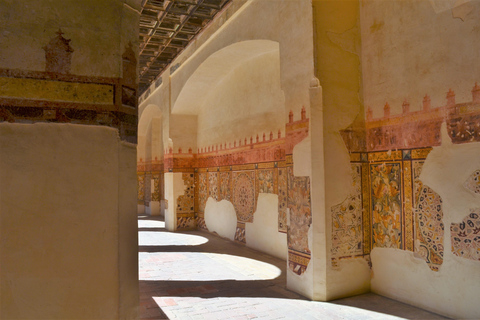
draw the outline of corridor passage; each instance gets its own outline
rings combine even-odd
[[[202,231],[193,231],[172,233],[165,230],[164,222],[153,217],[139,216],[139,269],[140,291],[140,319],[179,319],[183,320],[198,319],[341,319],[447,319],[438,315],[373,294],[367,294],[327,303],[310,301],[286,289],[285,261],[270,256]]]

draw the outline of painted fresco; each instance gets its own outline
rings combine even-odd
[[[403,163],[403,196],[404,194],[403,202],[404,222],[403,229],[404,245],[404,249],[410,251],[414,252],[414,223],[413,200],[412,175],[412,162],[409,160],[404,160]],[[411,153],[409,149],[408,152],[403,152],[404,159],[411,159]]]
[[[219,200],[224,200],[231,201],[231,172],[221,172],[220,175],[220,196]]]
[[[287,168],[279,168],[278,171],[278,210],[279,214],[278,219],[278,228],[279,232],[287,233],[287,195],[288,191],[287,186]]]
[[[238,220],[244,222],[253,222],[253,214],[255,210],[255,171],[245,171],[243,172],[233,172],[233,204],[235,208]]]
[[[152,193],[152,201],[159,201],[161,200],[160,191],[160,174],[154,174],[152,175],[153,183],[154,187]]]
[[[180,216],[182,217],[177,217],[177,229],[181,230],[182,229],[187,230],[191,230],[196,228],[196,224],[195,217],[191,216],[191,217]]]
[[[415,249],[416,255],[422,257],[433,271],[438,271],[439,267],[443,262],[444,248],[443,244],[444,240],[444,225],[442,219],[443,219],[442,200],[438,194],[426,185],[423,185],[419,193],[417,202],[415,208],[416,223],[417,229],[416,247]]]
[[[332,216],[332,258],[340,258],[363,255],[363,241],[362,218],[361,170],[361,164],[356,163],[351,165],[353,193],[348,197],[342,203],[331,208]]]
[[[402,248],[402,234],[401,230],[402,212],[401,183],[401,167],[400,163],[385,163],[381,164],[375,164],[371,165],[371,179],[372,209],[373,247],[396,248]]]
[[[466,189],[472,191],[473,193],[480,194],[480,170],[476,170],[475,172],[471,174],[467,180],[465,181],[464,186]]]
[[[236,232],[235,233],[234,240],[240,243],[246,244],[245,227],[245,223],[238,221],[240,222],[237,222]]]
[[[450,228],[451,232],[451,237],[452,251],[454,255],[467,259],[478,261],[480,261],[480,209],[472,209],[470,214],[459,223],[452,223]]]
[[[452,89],[447,92],[445,105],[435,107],[431,106],[431,99],[427,93],[424,98],[422,104],[422,110],[416,111],[410,111],[410,103],[406,100],[402,106],[402,114],[394,115],[390,114],[390,107],[388,103],[384,106],[384,115],[380,118],[373,118],[373,112],[371,108],[367,109],[366,116],[366,143],[367,151],[407,149],[411,149],[437,146],[441,144],[440,126],[445,120],[447,127],[447,131],[453,143],[464,143],[480,141],[480,87],[476,82],[472,91],[472,101],[456,103],[455,98],[455,93]],[[355,136],[362,133],[359,128],[357,132],[351,133],[350,136]],[[345,145],[353,144],[347,140]]]
[[[139,204],[143,204],[144,200],[144,196],[145,188],[144,190],[145,180],[145,175],[143,174],[137,174],[137,186],[138,196],[137,196]]]
[[[177,208],[176,213],[194,213],[194,198],[195,192],[194,177],[194,173],[182,173],[182,177],[184,185],[184,194],[178,197],[177,202]]]
[[[208,191],[208,196],[213,198],[214,200],[218,200],[219,195],[218,178],[218,172],[209,172],[208,175],[209,186]]]
[[[124,78],[95,77],[70,74],[72,61],[75,61],[75,45],[70,44],[80,41],[66,39],[60,29],[43,47],[38,47],[39,51],[43,48],[45,55],[45,71],[35,71],[0,69],[0,121],[21,122],[73,123],[83,125],[107,126],[114,128],[118,131],[120,139],[132,143],[137,143],[137,108],[136,89],[129,89],[130,98],[128,108],[123,108],[122,100],[115,97],[115,93],[124,91],[123,84],[129,82],[128,75]],[[136,59],[134,54],[131,64],[136,65]],[[127,46],[125,54],[130,50]],[[136,78],[135,72],[133,82]],[[121,60],[126,63],[125,59]]]
[[[261,169],[263,170],[258,170],[256,171],[257,181],[257,186],[258,192],[256,193],[274,193],[274,170],[272,169]]]
[[[152,174],[148,172],[146,174],[145,172],[144,185],[144,202],[146,206],[149,206],[150,202],[151,202],[152,190],[151,186],[152,182]]]
[[[207,174],[206,172],[202,172],[198,174],[198,191],[199,205],[199,209],[197,209],[201,212],[204,212],[208,195]]]
[[[312,221],[311,210],[310,187],[310,181],[309,177],[295,177],[293,174],[293,168],[289,166],[288,185],[288,207],[290,211],[290,224],[288,228],[288,236],[287,234],[288,247],[299,252],[310,253],[310,250],[308,240],[308,232]]]

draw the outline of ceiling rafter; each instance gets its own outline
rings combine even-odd
[[[143,0],[140,20],[139,73],[140,92],[145,91],[155,78],[164,71],[174,59],[214,17],[230,0]]]

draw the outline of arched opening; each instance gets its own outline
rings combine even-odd
[[[163,190],[164,181],[163,178],[163,134],[162,115],[161,110],[158,106],[151,104],[146,107],[142,112],[138,127],[137,164],[137,179],[138,189],[137,210],[138,214],[158,215],[162,215],[161,207],[162,199],[164,199]]]
[[[187,132],[185,126],[170,125],[170,134],[172,138],[175,152],[179,149],[187,150],[191,148],[196,149],[198,165],[197,186],[197,220],[200,226],[232,240],[242,237],[241,241],[252,247],[285,259],[287,255],[287,241],[285,232],[279,232],[278,196],[273,187],[273,181],[277,174],[273,167],[257,173],[267,180],[271,179],[271,188],[255,188],[255,174],[251,169],[247,172],[243,169],[231,169],[215,173],[222,160],[238,155],[243,158],[241,148],[272,148],[274,140],[285,134],[285,98],[281,85],[280,62],[280,47],[278,42],[267,40],[250,40],[236,43],[217,51],[204,60],[188,79],[173,104],[171,120],[194,118],[196,123],[196,133]],[[245,189],[250,205],[244,213],[238,206],[240,195],[235,193],[241,189],[233,187],[238,177],[250,180]],[[262,161],[257,153],[241,164],[251,164]],[[182,67],[175,72],[183,73]],[[182,180],[178,179],[183,188]],[[176,214],[171,210],[170,215]]]

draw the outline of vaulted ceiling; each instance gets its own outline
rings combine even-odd
[[[213,20],[215,15],[231,0],[143,0],[140,21],[139,77],[139,89],[140,93],[144,92],[148,87],[169,65],[173,60],[208,23]]]

